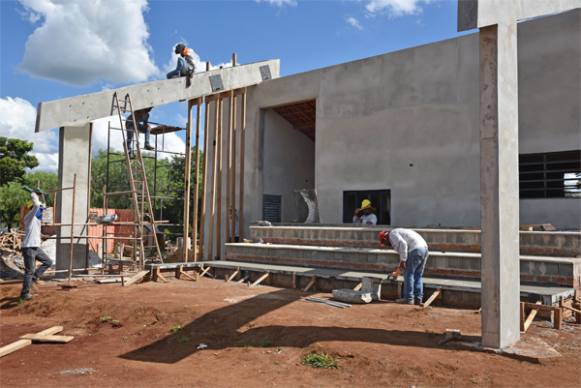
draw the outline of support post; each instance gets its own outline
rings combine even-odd
[[[187,262],[189,257],[188,240],[189,235],[190,213],[191,180],[191,143],[192,121],[192,103],[191,99],[188,103],[188,118],[185,137],[185,149],[184,172],[183,217],[183,230],[182,237],[183,241],[182,246],[182,258],[184,262]]]
[[[217,215],[216,232],[216,252],[217,250],[216,258],[221,259],[222,237],[222,203],[223,157],[223,101],[221,95],[218,102],[218,129],[217,152],[218,169],[217,170],[217,191],[216,196],[217,206],[216,217]]]
[[[205,239],[205,226],[207,210],[207,205],[206,203],[207,199],[206,192],[208,185],[208,181],[209,145],[208,147],[210,137],[209,130],[209,104],[207,100],[205,102],[204,118],[205,116],[204,125],[204,156],[203,175],[202,198],[202,205],[200,221],[200,256],[203,260],[204,255]]]
[[[246,115],[247,91],[245,87],[242,92],[241,109],[240,143],[240,167],[239,208],[239,215],[238,219],[239,231],[239,237],[241,242],[245,241],[244,240],[244,232],[245,228],[244,223],[244,186],[245,182],[244,178],[245,170],[245,143],[246,121]]]
[[[195,181],[193,205],[193,219],[191,240],[193,256],[193,261],[197,261],[198,255],[198,246],[197,242],[198,238],[198,227],[199,205],[199,194],[200,184],[199,179],[200,167],[200,129],[201,107],[202,102],[201,98],[196,100],[196,122],[195,145],[196,149],[195,156],[195,168],[194,177]]]
[[[220,95],[215,100],[214,106],[215,104],[213,147],[212,177],[211,200],[211,209],[209,231],[210,232],[209,239],[209,246],[208,251],[209,255],[208,260],[214,260],[214,227],[216,220],[216,196],[217,178],[218,158],[217,160],[218,130],[219,105]]]
[[[232,227],[234,221],[233,212],[233,203],[234,199],[232,187],[233,159],[233,148],[234,114],[234,91],[230,91],[229,96],[229,121],[228,125],[227,154],[227,172],[226,205],[226,242],[231,242],[233,238]]]
[[[75,174],[73,175],[72,198],[71,223],[71,229],[73,229],[75,224],[76,197],[76,187],[77,175]],[[73,269],[74,247],[74,233],[71,233],[70,237],[69,260],[69,265],[68,280],[70,283],[72,276]]]
[[[516,23],[495,25],[480,29],[479,37],[480,55],[480,161],[482,252],[481,266],[482,280],[482,342],[485,347],[504,348],[516,342],[520,337],[519,318],[520,287],[519,268],[519,220],[518,165],[518,95],[517,46]]]

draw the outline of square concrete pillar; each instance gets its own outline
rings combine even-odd
[[[75,223],[86,223],[88,218],[91,174],[91,123],[78,127],[60,127],[59,146],[59,188],[73,187],[73,178],[76,173],[75,218]],[[73,236],[87,236],[87,231],[84,226],[78,225],[73,228],[66,226],[61,227],[58,235],[56,255],[57,270],[69,269],[70,236],[72,230]],[[57,203],[56,222],[67,224],[71,223],[73,196],[73,190],[63,190],[57,196]],[[73,269],[84,268],[87,263],[88,247],[86,239],[77,238],[73,240]]]
[[[520,283],[519,274],[519,195],[518,152],[518,76],[516,23],[495,25],[480,29],[480,164],[482,251],[481,272],[482,280],[482,342],[485,347],[503,348],[511,345],[518,340],[520,335],[519,320]]]

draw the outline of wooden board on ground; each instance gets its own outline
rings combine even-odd
[[[13,352],[32,344],[32,340],[28,339],[21,339],[4,346],[0,348],[0,357],[2,357]],[[63,326],[54,326],[40,332],[36,333],[36,335],[53,335],[58,333],[63,330]]]
[[[129,286],[133,284],[138,283],[144,279],[144,277],[150,272],[143,270],[145,271],[141,271],[125,280],[123,285],[125,286]]]
[[[49,343],[67,343],[73,340],[75,338],[71,336],[53,335],[49,335],[29,334],[24,335],[19,338],[26,340],[30,340],[34,342]]]

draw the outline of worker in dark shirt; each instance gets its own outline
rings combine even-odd
[[[144,133],[145,139],[145,144],[144,148],[147,150],[154,150],[154,147],[150,145],[150,126],[148,122],[149,120],[149,113],[152,109],[152,107],[143,109],[134,112],[137,123],[137,129],[140,133]],[[127,140],[127,146],[130,157],[134,158],[133,142],[135,129],[133,123],[133,118],[131,114],[126,118]]]

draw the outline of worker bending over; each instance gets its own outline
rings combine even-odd
[[[356,209],[355,213],[353,217],[353,224],[373,225],[377,225],[377,217],[374,213],[376,209],[372,205],[371,201],[368,199],[364,199],[361,204],[361,208]]]
[[[23,284],[20,299],[21,301],[33,299],[29,291],[33,282],[36,283],[43,273],[52,266],[52,261],[41,248],[41,224],[43,213],[46,207],[40,200],[38,196],[39,192],[31,192],[31,197],[32,203],[23,220],[25,234],[22,243],[21,248],[24,261],[25,269]],[[36,270],[36,260],[41,261],[41,266]]]
[[[144,133],[145,141],[144,149],[148,150],[154,150],[154,147],[150,145],[150,135],[149,114],[153,107],[142,109],[134,112],[137,123],[137,129],[140,133]],[[134,158],[133,141],[134,137],[135,127],[133,123],[133,118],[131,114],[126,118],[127,139],[126,139],[128,151],[131,158]]]
[[[179,55],[177,63],[176,68],[168,73],[167,74],[167,79],[176,78],[186,76],[191,77],[195,71],[195,67],[194,60],[192,54],[192,50],[188,48],[182,43],[178,43],[175,47],[174,52]]]
[[[400,228],[380,232],[378,236],[382,246],[390,246],[398,252],[400,260],[398,268],[404,271],[404,293],[403,298],[397,300],[398,303],[409,304],[421,304],[423,300],[423,283],[422,279],[427,260],[429,255],[428,246],[425,240],[416,232],[410,229]]]

